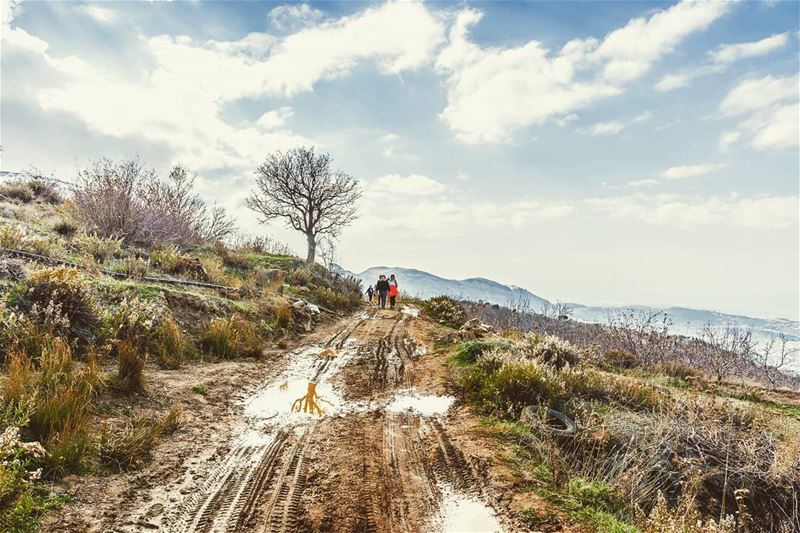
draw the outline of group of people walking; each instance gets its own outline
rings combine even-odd
[[[390,309],[394,309],[396,305],[396,300],[399,293],[398,283],[394,274],[391,274],[388,279],[385,275],[381,274],[378,280],[374,286],[369,286],[366,293],[370,302],[372,302],[374,296],[377,296],[377,300],[380,307],[385,309],[388,297]]]

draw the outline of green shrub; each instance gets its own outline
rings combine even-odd
[[[72,242],[81,251],[92,258],[99,263],[103,263],[109,259],[120,254],[122,250],[123,239],[114,237],[104,237],[100,236],[95,233],[82,233],[75,236]]]
[[[489,352],[496,347],[499,343],[495,341],[483,339],[477,339],[475,340],[465,341],[460,343],[454,355],[456,361],[462,364],[473,364],[482,355]],[[504,344],[504,346],[510,346],[510,342],[509,344]]]
[[[524,344],[522,350],[527,359],[537,359],[560,370],[568,365],[574,366],[580,361],[580,355],[578,349],[570,343],[557,337],[546,335],[541,336],[537,335],[533,335],[527,339],[527,343]]]
[[[118,262],[118,271],[134,278],[141,278],[147,275],[150,269],[150,264],[149,260],[137,257],[127,257]]]
[[[308,286],[312,284],[313,279],[313,275],[311,271],[308,267],[303,267],[291,271],[286,277],[286,283],[297,286]]]
[[[353,303],[347,296],[325,287],[319,287],[313,291],[315,301],[324,307],[335,310],[346,310],[352,308]]]
[[[87,343],[94,338],[96,329],[100,324],[93,299],[82,275],[76,270],[62,267],[44,269],[36,272],[26,281],[26,292],[17,299],[17,306],[28,312],[33,321],[50,329],[58,335],[64,335],[83,343]]]
[[[8,224],[0,225],[0,246],[5,248],[14,249],[18,249],[23,248],[23,244],[26,235],[25,232],[16,226]]]
[[[482,414],[516,418],[524,406],[532,404],[554,404],[563,391],[559,383],[545,366],[535,363],[507,363],[493,357],[484,357],[477,360],[476,364],[466,369],[457,380],[457,384],[469,402],[474,405]]]
[[[448,296],[436,296],[422,303],[423,315],[433,320],[438,323],[455,328],[461,327],[466,321],[466,313],[460,304]]]
[[[254,326],[240,315],[233,315],[228,318],[216,318],[209,322],[203,335],[201,344],[203,349],[213,356],[223,359],[230,359],[238,357],[259,357],[262,352],[261,341]]]

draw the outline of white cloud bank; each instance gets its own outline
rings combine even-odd
[[[726,167],[728,165],[722,164],[710,164],[701,164],[677,166],[666,169],[662,174],[662,178],[673,180],[678,179],[682,179],[701,176],[706,174],[711,173]]]
[[[366,9],[354,15],[310,26],[283,38],[261,33],[252,33],[239,40],[196,42],[185,36],[157,36],[139,41],[144,55],[151,57],[154,67],[133,79],[123,66],[119,71],[108,71],[75,58],[55,58],[49,54],[47,43],[12,25],[11,7],[3,4],[2,48],[4,61],[15,54],[27,54],[28,59],[49,66],[50,82],[28,94],[43,111],[68,113],[80,118],[92,131],[118,138],[134,137],[171,147],[174,159],[190,162],[197,170],[252,168],[266,149],[282,149],[313,141],[291,131],[280,129],[288,116],[284,107],[264,110],[257,123],[250,126],[226,123],[222,115],[223,105],[243,98],[284,97],[312,90],[318,81],[345,76],[358,65],[369,64],[386,74],[395,74],[418,68],[432,61],[434,52],[444,36],[444,23],[420,3],[394,2]],[[300,6],[291,6],[280,13],[289,16],[313,17],[313,12]]]
[[[592,38],[571,40],[554,54],[535,40],[515,48],[482,48],[469,40],[468,29],[482,19],[482,13],[473,9],[461,10],[450,31],[448,44],[440,55],[436,64],[439,71],[447,77],[447,104],[440,116],[456,134],[457,139],[470,144],[508,142],[516,130],[527,126],[541,124],[551,119],[557,120],[602,99],[622,93],[626,83],[640,77],[650,69],[651,64],[670,52],[687,36],[706,27],[729,10],[731,4],[724,2],[693,2],[685,1],[645,18],[634,18],[623,27],[609,33],[602,41]]]
[[[727,149],[744,138],[753,147],[759,150],[794,148],[800,145],[800,102],[800,75],[781,77],[768,76],[761,78],[753,78],[742,81],[727,94],[720,104],[719,111],[722,116],[747,117],[733,130],[724,132],[720,138],[719,145],[721,149]]]

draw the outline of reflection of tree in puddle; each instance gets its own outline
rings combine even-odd
[[[291,407],[291,412],[299,412],[302,410],[304,413],[317,414],[321,417],[324,413],[318,402],[323,402],[333,406],[332,403],[318,396],[316,389],[317,384],[309,381],[306,395],[299,398],[294,401]]]

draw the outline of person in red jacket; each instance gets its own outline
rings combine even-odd
[[[395,309],[396,299],[399,293],[398,284],[394,274],[391,274],[388,281],[389,287],[389,293],[388,293],[390,305],[390,309]]]

